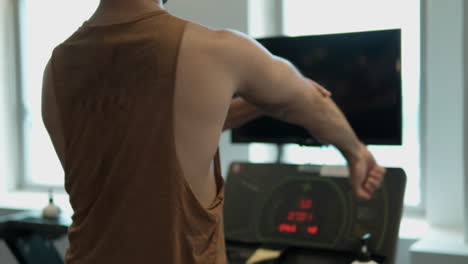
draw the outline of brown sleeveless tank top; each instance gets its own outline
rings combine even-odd
[[[60,113],[65,143],[64,169],[65,173],[65,187],[74,210],[73,223],[69,229],[70,246],[66,254],[66,263],[71,264],[104,264],[156,263],[160,264],[225,263],[222,218],[224,182],[220,174],[218,152],[215,158],[215,174],[218,190],[217,197],[209,208],[202,207],[192,192],[182,172],[175,150],[173,104],[178,54],[186,22],[162,10],[147,14],[123,23],[101,26],[84,25],[67,40],[55,49],[51,60],[57,104]]]

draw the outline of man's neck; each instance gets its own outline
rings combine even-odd
[[[126,19],[150,12],[163,9],[162,0],[101,0],[101,1],[97,9],[93,15],[89,20],[90,23],[97,24],[104,24],[117,22],[126,20]]]

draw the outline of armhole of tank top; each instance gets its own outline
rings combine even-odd
[[[185,186],[191,190],[188,191],[192,192],[191,187],[188,183],[185,177],[185,173],[183,170],[182,165],[177,146],[175,133],[176,135],[176,100],[177,80],[179,73],[179,67],[180,57],[182,46],[184,39],[188,23],[188,21],[172,16],[172,14],[169,14],[171,19],[177,19],[183,23],[181,36],[178,44],[176,56],[176,60],[174,68],[174,80],[173,84],[172,113],[172,120],[173,142],[174,154],[177,161],[177,164],[182,174],[182,181]]]
[[[217,189],[218,194],[223,183],[221,181],[223,180],[221,170],[220,154],[219,147],[218,147],[215,154],[214,161],[214,170],[216,179]]]
[[[215,176],[216,188],[216,196],[212,203],[207,207],[202,206],[198,199],[193,192],[191,187],[184,175],[182,175],[181,179],[183,184],[187,190],[188,194],[192,197],[195,203],[202,211],[210,215],[215,213],[213,210],[218,207],[218,206],[224,197],[224,180],[222,177],[221,170],[220,161],[219,146],[213,158],[213,163]],[[175,69],[174,92],[175,93],[177,82],[178,69],[179,67],[180,53],[185,35],[187,31],[187,28],[190,22],[185,20],[183,20],[184,25],[183,26],[181,38],[178,45],[177,58]],[[174,153],[178,162],[179,166],[181,165],[179,157],[177,150],[175,140],[174,142]],[[173,130],[175,133],[175,114],[174,113],[173,119]],[[174,102],[173,109],[173,114],[175,111],[175,98],[173,98]]]
[[[221,169],[220,156],[219,147],[218,147],[215,154],[213,161],[214,165],[214,169],[217,191],[217,197],[219,196],[222,191],[223,186],[224,184],[224,180],[222,176]],[[175,85],[174,86],[176,87],[178,71],[180,57],[180,53],[182,46],[183,41],[187,30],[187,28],[190,22],[185,20],[183,20],[184,26],[183,24],[182,35],[179,44],[177,54],[177,60],[175,68],[175,82],[174,80]],[[173,128],[175,132],[175,120],[173,120]],[[176,153],[175,153],[178,157],[177,150],[175,147]],[[174,94],[175,92],[175,87],[174,89]],[[186,179],[183,180],[186,181]],[[175,107],[174,110],[175,112]]]

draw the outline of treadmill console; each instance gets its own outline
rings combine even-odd
[[[382,186],[370,201],[357,200],[353,194],[347,177],[341,173],[322,175],[322,166],[306,165],[266,164],[233,163],[230,168],[226,186],[224,221],[226,240],[238,243],[270,245],[287,248],[299,248],[327,252],[354,253],[359,250],[361,237],[366,234],[372,234],[369,247],[374,256],[390,264],[395,253],[401,216],[406,177],[402,169],[389,168]]]

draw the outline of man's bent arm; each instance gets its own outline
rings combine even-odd
[[[237,74],[238,88],[235,92],[267,113],[277,118],[303,127],[319,140],[336,146],[347,160],[351,173],[351,183],[356,195],[360,198],[369,199],[372,194],[382,181],[385,169],[377,165],[374,159],[367,149],[359,140],[343,114],[330,98],[322,96],[315,84],[306,78],[289,62],[271,54],[259,44],[250,38],[240,33],[232,31],[225,31],[223,59],[230,72]]]
[[[224,126],[223,130],[227,130],[238,127],[242,125],[263,115],[264,113],[257,107],[249,103],[242,98],[234,98],[230,106],[229,110]]]
[[[232,102],[230,106],[226,120],[223,129],[223,131],[235,128],[245,124],[246,123],[266,114],[259,108],[243,99],[244,98],[236,97]],[[323,87],[311,79],[310,81],[312,84],[320,93],[323,97],[327,98],[331,96],[331,93]]]
[[[267,114],[284,121],[302,126],[318,139],[324,142],[334,145],[344,154],[345,158],[349,158],[361,149],[361,144],[343,114],[330,98],[322,96],[316,85],[306,78],[289,62],[281,58],[274,56],[252,39],[240,33],[230,31],[226,32],[225,57],[231,67],[231,71],[239,74],[239,83],[237,93],[248,101],[261,109]]]

